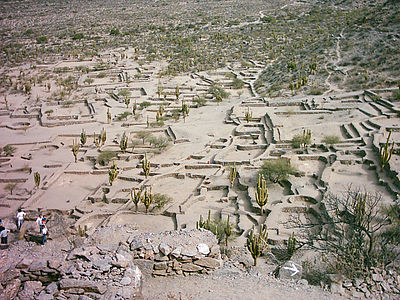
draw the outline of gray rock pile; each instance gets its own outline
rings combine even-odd
[[[222,266],[220,250],[216,237],[210,231],[199,229],[201,230],[179,231],[169,231],[157,234],[149,233],[144,233],[136,235],[132,235],[128,240],[134,258],[150,260],[154,262],[152,274],[156,276],[185,275],[193,273],[208,273]]]
[[[133,263],[131,250],[122,242],[120,245],[91,246],[86,244],[71,251],[66,257],[61,251],[56,255],[50,255],[45,248],[41,248],[42,255],[21,258],[12,265],[8,266],[6,271],[0,274],[0,300],[7,299],[33,299],[40,300],[55,299],[60,300],[73,299],[77,300],[96,299],[141,299],[142,274],[138,267]],[[10,248],[8,256],[13,255],[12,251],[20,250]],[[28,245],[32,243],[21,242]]]
[[[331,288],[331,292],[343,295],[349,295],[353,298],[374,298],[378,297],[381,299],[398,299],[400,296],[400,275],[393,271],[375,268],[374,268],[370,278],[364,279],[365,280],[359,279],[349,280],[340,275],[334,274],[330,274]]]

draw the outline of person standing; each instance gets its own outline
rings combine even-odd
[[[19,231],[21,227],[24,220],[24,218],[26,214],[25,212],[24,212],[20,209],[18,209],[17,218],[17,227]]]
[[[42,232],[43,226],[42,222],[43,218],[43,216],[44,215],[40,214],[37,219],[36,222],[39,227],[39,229],[40,235]]]
[[[2,226],[0,226],[0,230],[1,244],[3,244],[4,245],[8,243],[8,234],[10,231],[11,230],[7,229]]]
[[[42,240],[42,245],[45,245],[46,239],[48,234],[48,230],[46,225],[44,223],[42,230],[42,235],[43,233]]]
[[[24,221],[24,216],[25,218],[26,213],[19,208],[18,211],[16,218],[17,216],[17,227],[19,231]]]

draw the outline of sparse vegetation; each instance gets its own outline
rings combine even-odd
[[[324,136],[323,140],[322,138],[322,143],[326,144],[330,146],[334,145],[335,144],[340,143],[340,141],[341,141],[339,136],[333,135],[326,135],[328,136]]]

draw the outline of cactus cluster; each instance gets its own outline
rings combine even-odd
[[[154,193],[153,195],[152,190],[151,186],[149,190],[148,191],[146,187],[146,189],[143,196],[141,200],[145,207],[146,212],[147,214],[150,206],[154,201]]]
[[[234,182],[237,177],[237,171],[236,166],[234,166],[230,168],[229,178],[230,182],[230,186],[232,187]]]
[[[83,146],[85,145],[87,140],[87,136],[85,131],[83,128],[80,136],[80,141],[82,146]]]
[[[120,148],[123,153],[125,153],[128,145],[128,139],[125,133],[126,132],[124,132],[120,142]]]
[[[387,138],[386,142],[383,147],[382,145],[380,148],[379,155],[380,153],[380,158],[381,168],[383,169],[385,165],[389,162],[392,156],[394,150],[394,146],[395,144],[393,141],[390,148],[390,143],[389,143],[392,131],[389,131],[389,134]]]
[[[75,159],[75,163],[77,162],[77,158],[80,147],[78,142],[77,140],[73,140],[72,151],[73,154]]]
[[[112,184],[117,177],[119,173],[118,169],[115,163],[115,162],[112,163],[114,164],[110,167],[108,172],[109,176],[109,182],[112,187]]]
[[[40,183],[41,179],[40,173],[39,172],[35,172],[34,175],[34,182],[36,187],[39,188]]]
[[[268,190],[266,185],[266,181],[264,178],[261,174],[259,174],[258,179],[257,187],[256,189],[255,196],[257,204],[260,206],[260,214],[263,215],[263,207],[267,204],[268,200]]]
[[[142,167],[145,177],[147,178],[150,172],[150,161],[147,160],[147,155],[145,152],[145,155],[142,161]]]
[[[158,98],[161,98],[161,93],[162,95],[163,88],[160,81],[158,83],[157,92]]]
[[[138,210],[138,205],[142,200],[143,196],[142,191],[143,193],[143,189],[141,187],[140,189],[133,188],[130,192],[132,202],[135,204],[135,208],[137,212]]]
[[[264,224],[260,226],[260,230],[258,234],[255,233],[255,227],[253,226],[248,235],[246,245],[253,258],[255,267],[257,264],[257,258],[261,256],[264,250],[265,251],[269,247],[267,242],[268,238],[268,234],[266,225]]]
[[[291,258],[294,253],[295,253],[296,249],[296,245],[297,241],[295,237],[294,232],[292,232],[292,233],[289,237],[287,243],[287,253],[289,258]]]
[[[245,119],[248,124],[252,119],[252,113],[249,108],[248,106],[247,108],[247,112],[245,114]]]

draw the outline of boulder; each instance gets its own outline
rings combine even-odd
[[[102,294],[106,293],[107,287],[100,283],[101,282],[96,282],[88,280],[82,280],[65,278],[61,280],[60,281],[60,289],[63,290],[67,290],[75,288],[79,289],[80,288],[84,290],[86,292],[92,292]]]
[[[302,273],[302,267],[298,264],[292,261],[288,261],[280,267],[279,274],[279,278],[282,279],[298,280],[301,279]]]
[[[166,256],[170,254],[171,253],[171,249],[170,246],[166,245],[168,244],[162,243],[161,243],[158,248],[159,248],[160,252]]]
[[[16,268],[20,269],[24,269],[29,267],[32,263],[33,261],[34,260],[26,257],[24,258],[17,264]]]
[[[214,258],[209,257],[205,257],[195,261],[194,264],[203,267],[215,269],[221,266],[221,261],[218,260]]]
[[[9,282],[1,295],[2,299],[14,299],[17,294],[19,289],[21,285],[21,281],[18,279],[14,279],[10,282]]]
[[[199,266],[192,263],[186,263],[188,264],[183,264],[182,267],[182,271],[189,272],[198,272],[202,270],[203,268]]]
[[[197,245],[197,249],[200,254],[207,255],[210,253],[210,250],[207,244],[201,243]]]

